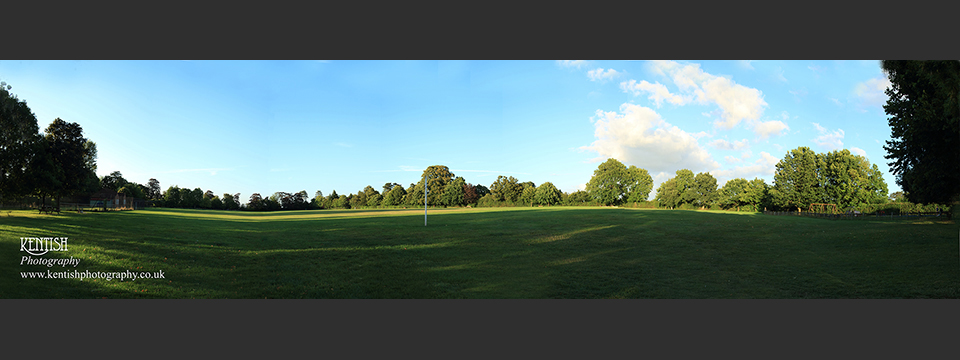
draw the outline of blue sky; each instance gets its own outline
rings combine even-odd
[[[0,77],[36,113],[41,131],[57,117],[83,126],[85,136],[98,144],[98,176],[120,171],[127,180],[144,184],[156,177],[165,191],[171,185],[240,195],[245,201],[254,191],[264,196],[280,191],[356,193],[369,184],[379,191],[384,183],[414,184],[428,165],[445,165],[471,183],[489,186],[500,174],[539,184],[549,181],[568,193],[584,187],[601,161],[611,157],[648,170],[658,186],[680,169],[712,173],[721,185],[730,178],[762,178],[772,185],[774,166],[791,149],[805,145],[820,153],[842,148],[865,156],[883,172],[890,192],[900,191],[888,169],[882,146],[891,133],[882,108],[888,83],[877,60],[851,61],[558,61],[0,61]]]

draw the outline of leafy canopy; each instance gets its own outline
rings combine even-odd
[[[886,91],[888,98],[884,108],[891,130],[891,140],[886,141],[884,148],[887,152],[886,159],[893,160],[889,164],[898,184],[902,187],[910,201],[921,203],[946,203],[960,196],[960,105],[960,62],[955,60],[943,61],[897,61],[885,60],[880,63],[890,82],[890,86]]]
[[[594,200],[603,205],[618,205],[627,202],[637,202],[646,200],[652,188],[653,179],[646,170],[632,165],[628,168],[619,161],[613,158],[609,158],[598,166],[593,176],[586,186],[586,190]]]

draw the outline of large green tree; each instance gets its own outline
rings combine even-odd
[[[122,187],[117,192],[124,194],[128,198],[137,198],[142,199],[146,198],[146,187],[140,184],[132,182],[128,182]]]
[[[293,204],[293,208],[299,210],[307,210],[310,205],[310,201],[309,196],[306,190],[302,190],[292,195]]]
[[[249,198],[246,207],[247,210],[255,211],[259,211],[264,210],[265,207],[264,200],[259,193],[253,193]]]
[[[400,185],[395,185],[397,186],[392,186],[390,190],[386,193],[382,202],[383,205],[388,206],[400,205],[403,204],[403,201],[406,194],[406,190]]]
[[[148,198],[152,200],[156,200],[160,198],[161,190],[160,184],[158,180],[154,178],[151,178],[148,183],[148,189],[147,194]],[[223,199],[226,200],[226,198]]]
[[[433,165],[424,170],[419,182],[415,185],[412,191],[408,191],[408,204],[413,205],[424,205],[424,180],[429,174],[429,182],[426,190],[430,192],[427,199],[429,205],[438,205],[442,204],[442,197],[444,190],[449,183],[454,180],[455,176],[446,165]]]
[[[58,186],[52,189],[45,189],[59,198],[65,195],[70,195],[89,190],[90,179],[95,170],[95,154],[90,154],[91,150],[95,151],[95,147],[90,146],[87,139],[83,137],[82,127],[76,123],[69,123],[57,117],[45,130],[44,140],[46,144],[47,154],[55,167],[54,175],[57,179]],[[42,190],[41,193],[47,192]]]
[[[474,184],[474,189],[478,197],[479,198],[491,193],[490,189],[480,184],[476,184],[475,186]]]
[[[379,205],[382,200],[382,195],[375,189],[369,185],[364,188],[363,192],[365,196],[365,205],[374,207]]]
[[[357,209],[367,205],[367,199],[366,195],[362,190],[356,194],[351,195],[353,196],[348,197],[350,202],[350,208]]]
[[[894,161],[889,164],[897,182],[907,194],[909,200],[920,203],[946,203],[957,198],[960,193],[960,105],[960,62],[955,60],[943,61],[901,61],[885,60],[880,63],[890,82],[890,87],[885,91],[889,99],[884,107],[891,130],[891,140],[886,141],[884,148],[887,152],[886,158]]]
[[[661,207],[673,208],[678,207],[684,204],[694,204],[700,196],[695,185],[696,175],[690,170],[686,169],[682,169],[675,172],[676,176],[660,184],[657,190],[657,194],[655,200]],[[707,180],[702,177],[701,182]],[[715,188],[715,178],[714,180],[714,190]]]
[[[765,205],[770,201],[769,191],[770,187],[763,179],[755,178],[754,180],[750,180],[747,187],[745,189],[744,197],[747,203],[754,207],[755,211],[761,211]]]
[[[412,182],[405,190],[406,194],[404,197],[404,204],[412,206],[422,206],[424,202],[424,188]]]
[[[695,175],[691,170],[685,169],[681,169],[676,172],[676,177],[675,187],[677,194],[677,206],[684,204],[692,204],[697,197],[697,194],[694,187]]]
[[[586,190],[594,200],[603,205],[617,205],[621,203],[626,192],[625,186],[626,168],[621,162],[613,158],[609,158],[600,164],[589,181],[586,186]]]
[[[382,188],[382,194],[385,195],[395,187],[397,186],[401,186],[400,184],[396,183],[390,183],[388,182],[387,184],[386,182]]]
[[[222,208],[225,210],[237,210],[239,207],[239,200],[232,195],[228,193],[224,193],[222,201]]]
[[[646,169],[639,168],[633,165],[627,168],[625,179],[625,184],[626,202],[631,203],[642,202],[647,200],[653,188],[653,180]]]
[[[216,210],[220,210],[224,209],[224,205],[222,201],[219,197],[215,196],[210,200],[210,208]]]
[[[692,190],[695,195],[693,199],[693,204],[702,207],[708,207],[714,204],[718,196],[717,191],[717,180],[710,174],[702,171],[695,176]]]
[[[725,208],[736,208],[739,212],[742,208],[747,207],[754,211],[758,211],[762,210],[762,205],[765,200],[767,195],[768,187],[764,180],[757,178],[749,181],[743,178],[736,178],[728,181],[718,192],[718,203]]]
[[[681,201],[677,187],[677,178],[675,177],[662,182],[657,189],[657,194],[655,199],[659,206],[667,208],[674,208],[680,205]]]
[[[507,177],[502,175],[499,175],[495,182],[491,184],[490,191],[496,201],[503,201],[514,202],[518,201],[523,189],[516,178],[512,176]]]
[[[749,186],[749,182],[745,179],[741,178],[735,178],[726,182],[720,190],[718,199],[720,204],[725,208],[735,208],[739,211],[740,207],[745,206],[749,204],[747,194]]]
[[[36,158],[37,148],[41,140],[37,118],[24,101],[19,99],[8,91],[13,88],[5,82],[0,82],[0,199],[10,199],[29,194],[35,190],[29,185],[37,182],[31,175],[31,164]]]
[[[342,209],[351,209],[349,199],[348,197],[344,195],[340,195],[333,203],[333,207],[335,208]]]
[[[628,168],[619,161],[613,158],[609,158],[598,166],[586,187],[586,191],[591,194],[594,200],[603,205],[618,205],[627,202],[637,202],[646,200],[652,188],[652,178],[646,170],[632,165]]]
[[[119,171],[113,171],[113,172],[100,178],[100,183],[102,188],[114,191],[118,191],[129,182],[121,175],[123,174]]]
[[[523,188],[519,201],[523,206],[533,206],[537,187],[531,182],[527,183],[522,183]]]
[[[819,170],[823,168],[823,159],[808,147],[799,147],[790,151],[775,165],[774,183],[771,193],[775,205],[782,208],[802,210],[808,208],[811,203],[819,203],[824,199]]]
[[[169,187],[164,194],[164,206],[173,208],[177,208],[182,207],[182,198],[181,193],[184,189],[179,188],[179,187],[175,185]],[[256,197],[259,197],[258,193]]]
[[[582,190],[578,190],[568,195],[567,195],[565,204],[568,205],[578,206],[587,204],[591,202],[591,197],[589,193]]]
[[[340,195],[337,195],[337,190],[333,190],[333,192],[332,192],[326,196],[320,204],[320,208],[321,207],[325,209],[332,209],[336,207],[334,203],[339,197],[340,199]]]
[[[536,191],[534,197],[534,203],[541,205],[556,205],[561,203],[561,197],[562,193],[550,182],[545,182],[535,189]]]
[[[871,166],[869,162],[865,157],[853,154],[848,149],[844,149],[820,155],[822,167],[819,173],[823,190],[823,202],[836,204],[843,207],[886,202],[887,194],[887,186],[880,171],[875,164]]]
[[[464,187],[466,184],[464,177],[456,177],[453,181],[449,182],[443,190],[442,199],[442,204],[446,206],[461,206],[465,204],[465,196]]]
[[[181,207],[186,208],[196,208],[200,206],[201,200],[204,192],[200,188],[196,188],[192,190],[186,189],[181,189]]]

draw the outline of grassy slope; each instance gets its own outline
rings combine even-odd
[[[535,298],[960,298],[960,228],[954,223],[912,220],[866,220],[842,221],[736,213],[602,208],[500,208],[431,210],[428,227],[423,227],[422,210],[342,211],[310,211],[263,213],[161,209],[127,212],[50,215],[21,211],[0,214],[0,298]],[[19,271],[46,271],[46,266],[20,266],[19,237],[69,236],[69,252],[51,253],[43,257],[81,257],[78,271],[165,271],[166,279],[140,279],[136,281],[56,279],[21,279]]]

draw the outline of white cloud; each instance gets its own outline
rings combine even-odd
[[[557,60],[557,64],[562,67],[569,68],[571,67],[575,68],[580,69],[581,67],[586,65],[586,60]]]
[[[761,139],[765,139],[774,136],[780,136],[784,131],[789,130],[789,126],[784,122],[790,118],[788,111],[781,111],[780,120],[758,121],[750,121],[749,125],[756,135]]]
[[[639,83],[632,79],[627,82],[620,82],[620,88],[626,93],[631,93],[635,96],[640,96],[643,91],[650,94],[648,98],[654,101],[657,107],[659,108],[664,100],[676,105],[683,105],[691,101],[690,97],[685,98],[679,95],[670,93],[668,89],[664,85],[659,83],[652,84],[644,80]]]
[[[707,144],[714,148],[722,150],[739,150],[748,146],[749,142],[745,139],[738,141],[730,142],[726,140],[722,139],[717,139]]]
[[[654,198],[656,195],[656,191],[662,183],[666,181],[675,176],[676,169],[672,171],[662,171],[655,174],[651,171],[650,173],[653,179],[653,185],[650,198]]]
[[[712,75],[701,70],[699,64],[689,64],[685,65],[672,61],[653,61],[651,65],[653,72],[669,77],[679,89],[683,97],[695,99],[699,104],[715,104],[721,109],[720,120],[715,121],[714,125],[721,128],[730,129],[743,120],[758,120],[767,104],[763,99],[762,93],[758,89],[745,87],[734,82],[729,78]]]
[[[710,134],[703,131],[693,134],[691,134],[694,138],[698,139],[698,140],[703,137],[713,137]]]
[[[626,103],[621,105],[619,112],[605,112],[597,110],[595,117],[591,119],[594,123],[596,140],[589,146],[580,147],[581,149],[593,151],[599,155],[594,161],[601,161],[607,158],[616,158],[622,162],[646,169],[651,173],[664,172],[672,173],[679,169],[687,168],[695,172],[715,169],[721,167],[705,149],[698,144],[696,137],[666,122],[652,109],[633,104]]]
[[[830,100],[836,104],[838,106],[843,106],[842,102],[838,101],[840,100],[834,98],[830,98]]]
[[[776,76],[775,75],[776,80],[787,83],[789,81],[783,76],[784,72],[782,68],[783,67],[777,67],[777,71]]]
[[[675,176],[675,172],[676,171],[672,172],[661,171],[654,175],[652,177],[655,183],[661,183],[668,180],[673,177]],[[655,191],[656,187],[654,187]]]
[[[831,131],[823,127],[817,123],[812,123],[817,130],[821,135],[814,139],[812,141],[823,148],[830,150],[835,150],[843,148],[842,140],[845,134],[842,129],[838,129],[835,131]]]
[[[782,135],[782,131],[789,130],[789,128],[784,122],[776,120],[770,121],[760,121],[752,123],[752,129],[757,136],[761,139],[765,139],[772,136],[777,136]]]
[[[676,105],[684,105],[694,102],[701,104],[716,104],[717,110],[700,113],[707,117],[720,117],[713,122],[716,127],[730,130],[744,120],[760,140],[780,134],[789,129],[786,116],[782,121],[761,121],[760,118],[767,105],[758,89],[746,87],[736,83],[729,78],[717,76],[704,72],[698,64],[682,64],[672,61],[651,61],[649,66],[653,73],[668,77],[678,89],[679,93],[671,93],[667,87],[659,82],[651,83],[645,80],[638,82],[632,79],[619,84],[624,93],[631,93],[635,96],[645,95],[659,107],[666,101]],[[802,89],[802,94],[806,96],[806,90]],[[796,95],[800,93],[790,92]]]
[[[743,161],[742,159],[731,156],[730,157],[729,155],[724,157],[727,163],[740,163]]]
[[[741,67],[746,69],[753,70],[754,70],[754,68],[751,64],[752,60],[739,60],[738,63]]]
[[[864,107],[882,107],[888,98],[884,91],[890,86],[890,81],[885,77],[879,77],[862,82],[858,84],[855,89],[855,94],[861,101],[861,105]]]
[[[731,80],[724,78],[717,78],[704,85],[703,97],[715,102],[724,111],[721,115],[722,121],[715,122],[715,126],[730,129],[737,125],[742,120],[752,120],[759,119],[766,105],[759,90],[748,88],[734,84]]]
[[[752,152],[749,150],[748,150],[741,153],[741,158],[746,159],[752,157]]]
[[[867,157],[866,151],[862,149],[856,147],[852,147],[849,149],[851,152],[851,153],[865,157]]]
[[[735,178],[741,178],[750,179],[756,177],[770,176],[774,174],[775,170],[775,166],[780,160],[765,152],[760,152],[760,158],[750,165],[739,166],[729,170],[721,170],[710,172],[717,177],[721,177],[730,179]]]
[[[602,68],[596,68],[598,69],[588,71],[588,76],[591,81],[603,81],[610,80],[619,76],[623,75],[623,72],[618,72],[613,69],[607,69],[606,71]]]

